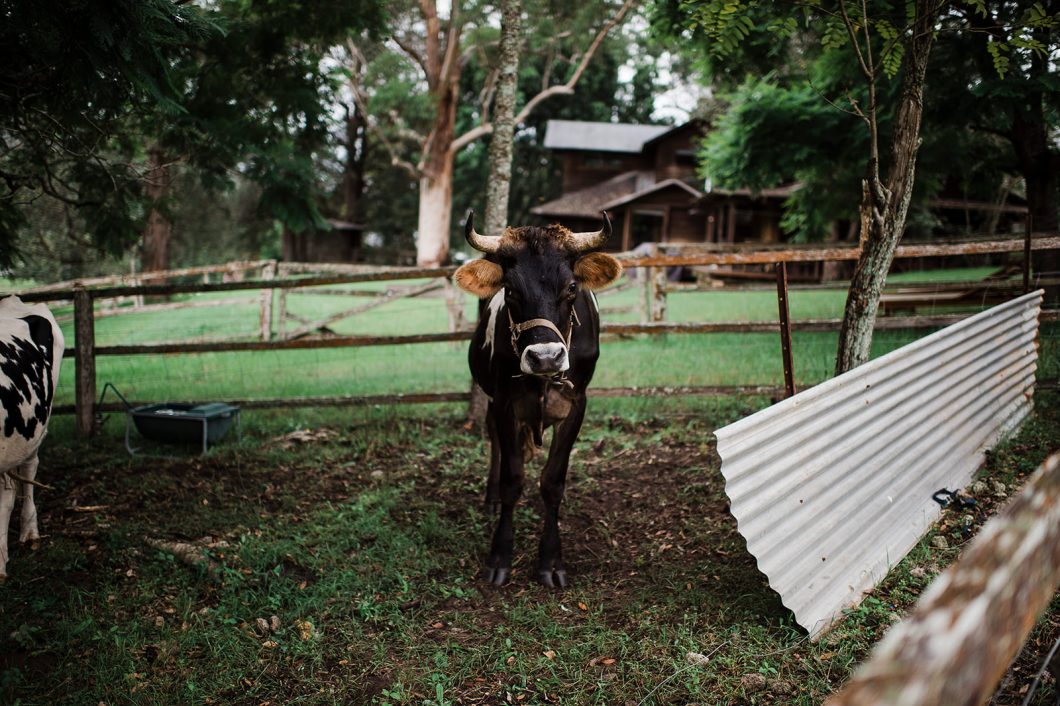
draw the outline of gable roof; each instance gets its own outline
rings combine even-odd
[[[548,120],[544,144],[547,149],[564,150],[597,151],[621,153],[640,153],[645,143],[674,129],[670,126],[658,125],[637,125],[633,124],[562,120]]]
[[[598,184],[575,191],[566,193],[555,199],[530,209],[532,214],[549,217],[582,217],[595,218],[599,216],[603,204],[636,192],[645,178],[650,178],[650,174],[637,171],[628,171]]]
[[[649,195],[668,189],[673,188],[685,191],[691,199],[697,199],[704,194],[680,180],[671,178],[657,183],[649,188],[625,195],[619,197],[607,202],[600,207],[604,210],[612,209],[637,201]]]
[[[699,119],[693,119],[687,122],[674,126],[668,128],[663,132],[655,136],[648,140],[642,145],[642,149],[649,149],[666,139],[682,132],[690,132],[694,134],[699,133],[700,135],[705,134],[707,127],[706,121]]]

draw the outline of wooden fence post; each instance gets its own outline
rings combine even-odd
[[[288,291],[286,288],[280,288],[277,293],[278,300],[278,305],[276,318],[277,332],[277,338],[280,340],[286,340],[287,299]]]
[[[275,303],[274,290],[270,288],[266,288],[261,290],[260,319],[260,336],[262,341],[269,341],[271,338],[271,330]],[[274,280],[276,272],[276,261],[269,261],[262,266],[261,277],[264,280]]]
[[[650,307],[648,303],[649,293],[649,280],[653,277],[653,272],[652,268],[646,268],[642,267],[638,268],[637,275],[636,287],[638,291],[637,306],[638,319],[641,324],[647,324],[649,320]]]
[[[462,330],[465,326],[465,312],[466,300],[462,292],[452,281],[449,277],[443,277],[447,309],[449,317],[449,331],[454,332]]]
[[[792,398],[796,393],[793,370],[793,359],[788,294],[788,284],[786,270],[786,263],[780,262],[775,265],[776,273],[781,343],[786,396]]]
[[[75,341],[75,392],[76,426],[79,436],[87,438],[93,435],[95,426],[95,405],[96,387],[93,298],[90,292],[78,286],[74,293]]]
[[[1025,233],[1023,263],[1023,291],[1026,295],[1030,290],[1031,266],[1031,248],[1033,225],[1033,215],[1028,211],[1025,223]]]
[[[647,286],[649,293],[650,321],[655,322],[666,321],[667,303],[667,272],[665,267],[650,267]],[[659,254],[659,247],[653,244],[650,256],[656,258]]]

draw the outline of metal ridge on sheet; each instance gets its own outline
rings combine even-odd
[[[1038,318],[1043,294],[1040,289],[970,317],[714,432],[733,516],[761,570],[803,627],[816,637],[886,575],[887,571],[906,555],[941,512],[931,497],[938,488],[963,489],[979,466],[985,450],[1014,429],[1030,411],[1036,370]]]

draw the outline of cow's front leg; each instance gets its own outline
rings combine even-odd
[[[574,401],[567,417],[556,426],[548,458],[540,477],[540,490],[544,506],[544,523],[539,548],[538,581],[545,586],[564,588],[569,584],[563,561],[559,525],[559,512],[564,494],[570,454],[581,427],[585,412],[586,398],[582,395]]]
[[[490,465],[486,488],[486,493],[484,509],[488,513],[496,515],[501,503],[500,496],[500,482],[501,448],[498,435],[494,408],[491,401],[487,409],[486,424],[490,441]]]
[[[494,532],[489,555],[483,577],[497,587],[506,584],[510,576],[512,564],[514,535],[513,520],[514,509],[522,492],[523,480],[523,460],[518,428],[514,414],[510,409],[495,409],[496,431],[500,449],[499,480],[500,515]]]
[[[21,512],[20,534],[19,543],[31,542],[31,547],[36,548],[40,539],[37,520],[37,511],[34,500],[34,482],[39,462],[35,452],[31,458],[24,462],[19,468],[19,474],[26,482],[22,483],[23,496]]]
[[[11,515],[15,500],[17,486],[15,480],[4,470],[0,479],[0,581],[6,580],[6,566],[9,556],[8,547],[8,532]]]

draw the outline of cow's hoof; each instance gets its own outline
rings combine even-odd
[[[542,570],[538,572],[538,581],[544,586],[551,588],[556,588],[565,589],[568,585],[569,581],[566,573],[564,569],[552,569],[548,570]]]
[[[510,577],[511,569],[503,567],[486,567],[483,571],[483,579],[489,582],[493,585],[499,587],[506,585]]]

